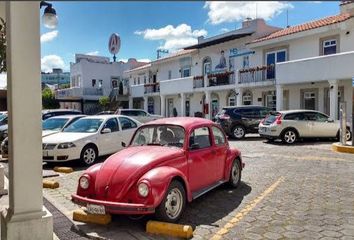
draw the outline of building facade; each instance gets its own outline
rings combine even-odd
[[[243,22],[242,28],[210,38],[199,38],[198,43],[174,54],[152,62],[150,65],[124,72],[131,86],[131,100],[134,107],[143,108],[151,113],[169,116],[203,116],[212,119],[223,106],[259,105],[271,107],[275,110],[298,109],[309,109],[318,110],[326,113],[334,119],[339,119],[339,102],[346,101],[348,121],[352,111],[352,101],[353,97],[352,78],[354,74],[354,2],[342,2],[339,14],[299,25],[281,29],[267,25],[262,19],[247,20]]]
[[[139,62],[132,58],[126,62],[111,62],[108,57],[86,55],[80,54],[75,54],[75,63],[71,63],[70,68],[70,88],[64,89],[56,91],[56,99],[59,100],[61,108],[66,108],[79,109],[86,113],[95,113],[101,110],[101,108],[98,103],[100,97],[104,96],[108,96],[112,102],[116,101],[124,107],[128,107],[129,96],[129,87],[128,80],[123,78],[123,72],[127,70],[141,66],[147,63]]]
[[[69,84],[70,82],[70,72],[63,72],[63,70],[59,68],[53,68],[52,72],[50,73],[41,73],[41,80],[42,84],[44,84],[55,85],[58,89],[58,86],[65,84]]]

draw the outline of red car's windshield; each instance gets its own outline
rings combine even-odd
[[[131,143],[132,146],[150,145],[173,146],[182,148],[184,144],[185,132],[183,128],[179,126],[171,125],[147,125],[138,129]]]

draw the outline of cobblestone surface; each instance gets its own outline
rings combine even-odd
[[[208,239],[217,236],[223,239],[354,239],[354,155],[331,152],[331,142],[320,142],[308,141],[291,146],[284,145],[280,143],[267,143],[255,137],[240,141],[230,141],[231,145],[240,149],[246,166],[243,173],[241,186],[237,189],[231,189],[226,186],[222,186],[197,199],[188,206],[183,217],[180,222],[184,224],[190,224],[195,228],[194,239]],[[107,226],[100,226],[88,224],[78,223],[79,228],[92,236],[111,239],[156,239],[156,237],[145,234],[144,230],[146,221],[151,217],[133,221],[126,216],[114,216],[112,223]],[[69,164],[75,168],[75,172],[52,178],[59,181],[60,189],[44,189],[45,196],[65,214],[71,217],[72,211],[79,207],[70,201],[70,194],[76,191],[77,181],[83,169],[73,164]],[[281,177],[282,181],[268,193],[270,187]]]

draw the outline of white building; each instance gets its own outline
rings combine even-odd
[[[147,63],[135,61],[137,60],[132,58],[125,62],[111,62],[108,57],[86,55],[80,54],[75,54],[75,63],[71,63],[70,68],[70,88],[60,90],[56,92],[56,97],[60,102],[61,108],[68,108],[79,109],[86,113],[94,113],[101,110],[98,104],[99,98],[103,96],[110,96],[111,101],[118,100],[123,107],[128,107],[128,101],[129,87],[128,80],[123,79],[123,72],[127,70],[141,66]]]
[[[63,70],[59,68],[53,68],[51,73],[41,73],[41,80],[42,84],[56,85],[56,86],[64,84],[69,84],[70,82],[70,72],[63,72]]]
[[[282,29],[266,25],[262,19],[248,20],[243,22],[242,28],[224,34],[209,38],[199,38],[197,44],[175,54],[155,61],[148,66],[125,72],[125,76],[129,78],[132,90],[131,95],[136,107],[144,108],[150,112],[167,116],[172,116],[175,108],[179,116],[192,116],[197,113],[203,112],[205,117],[211,118],[225,105],[259,105],[268,106],[278,110],[303,108],[319,110],[329,114],[333,119],[338,119],[338,102],[347,101],[347,117],[351,116],[353,92],[351,79],[354,75],[354,2],[341,2],[341,12],[337,15]]]

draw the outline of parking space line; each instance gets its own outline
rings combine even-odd
[[[277,188],[280,183],[284,181],[285,178],[282,176],[276,181],[262,193],[260,195],[247,205],[229,221],[210,239],[213,240],[217,240],[222,239],[222,236],[230,231],[231,227],[232,228],[240,221],[260,202],[269,194]]]

